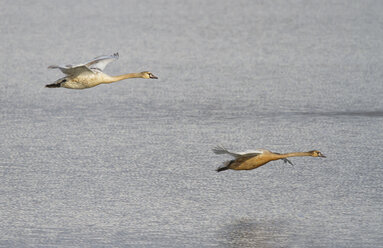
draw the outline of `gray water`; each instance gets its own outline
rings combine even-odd
[[[76,1],[4,1],[0,1],[0,176],[0,247],[378,247],[383,245],[383,133],[383,1]],[[132,79],[84,90],[50,89],[43,87],[62,76],[61,72],[46,69],[48,65],[82,63],[97,56],[119,52],[121,58],[107,67],[105,71],[111,75],[148,70],[158,76],[158,80]],[[214,171],[230,157],[214,155],[210,149],[219,144],[236,151],[261,148],[282,152],[321,150],[328,158],[292,158],[294,166],[276,161],[251,171]]]

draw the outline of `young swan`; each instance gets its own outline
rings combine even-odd
[[[288,153],[284,154],[274,153],[268,150],[262,149],[253,150],[242,152],[231,152],[226,149],[222,147],[217,147],[212,150],[216,154],[228,154],[234,157],[235,159],[228,161],[224,162],[223,166],[215,170],[218,172],[230,169],[235,170],[251,170],[259,167],[271,161],[281,159],[285,162],[292,164],[290,160],[286,159],[289,157],[312,156],[313,157],[321,157],[326,158],[320,151],[314,150],[307,152],[302,152]]]
[[[81,89],[90,88],[96,86],[100,84],[106,84],[115,82],[131,78],[158,79],[151,72],[145,71],[137,73],[133,73],[125,74],[118,76],[111,76],[103,73],[104,68],[111,62],[117,60],[120,54],[116,53],[109,56],[100,56],[84,64],[73,66],[72,65],[62,66],[52,65],[47,68],[52,69],[59,69],[68,76],[58,79],[55,83],[46,85],[46,87],[51,88],[55,88],[62,87],[72,89]]]

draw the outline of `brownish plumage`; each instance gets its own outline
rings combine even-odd
[[[227,161],[223,163],[225,164],[217,169],[218,172],[230,169],[235,170],[251,170],[259,167],[271,161],[282,159],[285,163],[287,162],[292,164],[290,160],[287,159],[290,157],[299,157],[303,156],[322,157],[326,158],[320,151],[316,150],[305,152],[297,152],[282,154],[278,153],[274,153],[268,150],[263,149],[259,149],[251,151],[241,152],[231,152],[226,149],[222,147],[217,147],[213,149],[213,153],[220,154],[228,154],[234,157],[235,159]]]

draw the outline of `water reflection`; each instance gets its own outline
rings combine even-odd
[[[281,222],[276,222],[256,221],[249,219],[240,219],[224,227],[221,233],[220,241],[220,246],[225,247],[274,247],[287,247],[288,245],[289,235],[288,230],[286,225]]]

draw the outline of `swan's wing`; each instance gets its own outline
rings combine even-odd
[[[92,70],[85,65],[79,65],[73,66],[69,65],[65,66],[52,65],[47,68],[49,69],[59,69],[66,75],[75,77],[81,74],[88,73],[94,73]]]
[[[263,153],[267,150],[259,149],[255,149],[257,150],[247,150],[243,152],[238,152],[238,154],[243,155],[252,154],[256,154],[258,155]]]
[[[97,57],[91,61],[87,62],[89,63],[84,64],[91,69],[96,69],[102,71],[107,65],[113,61],[117,60],[119,58],[119,54],[117,53],[116,53],[112,55],[105,55]]]
[[[118,59],[119,57],[118,53],[115,53],[115,54],[107,56],[101,56],[97,57],[91,61],[90,61],[85,64],[81,64],[73,66],[71,65],[64,66],[52,65],[47,68],[51,69],[60,69],[64,74],[75,77],[81,74],[88,73],[96,73],[91,69],[95,69],[101,71],[111,62]]]
[[[233,152],[228,151],[227,149],[222,146],[217,146],[211,150],[216,154],[228,154],[234,157],[237,157],[241,155]]]
[[[215,154],[228,154],[236,158],[248,158],[257,156],[263,153],[263,151],[261,150],[251,150],[244,152],[231,152],[227,150],[227,149],[222,146],[218,146],[212,149]]]
[[[253,157],[257,156],[263,153],[263,151],[261,150],[248,150],[244,152],[238,152],[239,156],[238,157],[247,159]]]

